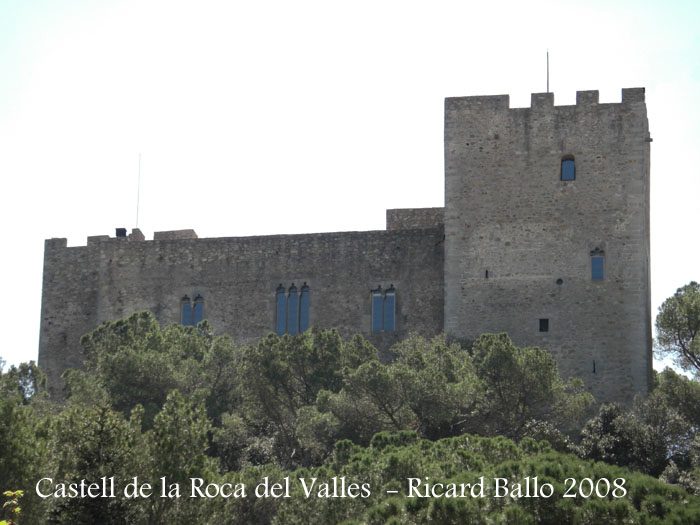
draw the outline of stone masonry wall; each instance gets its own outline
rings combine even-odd
[[[444,224],[444,207],[436,207],[434,208],[400,209],[388,209],[386,212],[386,230],[392,230],[439,227]]]
[[[163,325],[180,322],[182,296],[192,299],[199,294],[204,298],[204,317],[211,321],[217,333],[229,333],[239,344],[249,343],[275,330],[275,292],[279,285],[301,287],[305,282],[310,288],[310,325],[322,328],[337,328],[345,338],[360,332],[381,350],[413,331],[429,336],[441,332],[443,325],[443,227],[422,229],[235,238],[185,239],[142,241],[125,238],[91,237],[87,246],[67,248],[65,239],[46,240],[39,362],[48,375],[52,394],[60,396],[60,374],[67,368],[80,367],[79,338],[105,321],[118,319],[140,310],[151,310]],[[379,285],[384,289],[393,285],[396,290],[396,332],[371,334],[371,291]]]
[[[531,108],[510,109],[508,96],[452,98],[446,100],[445,135],[446,182],[445,213],[445,330],[456,335],[473,338],[485,332],[508,332],[517,345],[538,345],[551,351],[558,360],[562,377],[580,376],[598,400],[630,403],[635,393],[648,391],[651,369],[649,251],[649,135],[643,89],[625,89],[621,103],[598,104],[598,91],[578,92],[575,106],[553,106],[553,94],[533,94]],[[591,252],[597,248],[604,251],[604,280],[591,280]],[[574,155],[576,174],[574,181],[560,180],[561,160],[564,155]],[[549,331],[541,333],[538,319],[548,319]]]

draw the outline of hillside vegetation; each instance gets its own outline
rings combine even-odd
[[[0,375],[0,412],[4,438],[0,442],[0,490],[24,490],[20,523],[342,523],[425,523],[540,523],[700,522],[698,494],[700,384],[668,370],[658,376],[656,390],[629,410],[615,405],[596,406],[580,379],[561,380],[553,357],[541,348],[517,348],[505,334],[487,334],[468,344],[412,336],[394,347],[395,360],[389,365],[378,362],[376,349],[359,336],[343,342],[334,330],[312,330],[298,336],[269,336],[250,346],[236,346],[228,336],[216,336],[206,320],[196,328],[173,325],[162,329],[148,311],[104,325],[82,338],[85,369],[66,372],[67,402],[58,405],[47,399],[40,370],[28,363]],[[81,483],[114,483],[116,497],[57,497],[72,486],[79,491]],[[138,486],[127,498],[122,491],[135,481]]]

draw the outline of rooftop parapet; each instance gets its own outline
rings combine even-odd
[[[626,103],[645,102],[645,88],[641,87],[642,88],[622,88],[622,103]]]
[[[45,250],[67,248],[67,238],[52,238],[45,240]]]
[[[140,241],[145,241],[145,237],[141,230],[137,228],[132,228],[132,233],[128,236],[129,240],[142,242]]]
[[[449,97],[445,99],[445,108],[448,112],[450,110],[469,109],[481,109],[493,111],[512,109],[529,109],[527,108],[510,108],[509,95],[497,95],[489,96]],[[576,106],[590,106],[599,104],[599,90],[576,91]],[[531,109],[554,107],[554,94],[550,92],[548,93],[535,93],[531,94]],[[636,103],[645,101],[645,88],[623,88],[621,102],[623,104]]]
[[[599,103],[599,90],[590,90],[586,91],[576,91],[576,105],[595,105]]]
[[[95,236],[88,236],[87,240],[87,244],[88,246],[95,245],[100,243],[109,241],[110,237],[107,235],[99,235]]]
[[[391,209],[386,209],[386,230],[415,229],[434,228],[444,224],[444,208],[440,207],[432,208]]]
[[[196,233],[193,229],[186,229],[182,230],[164,231],[154,233],[154,241],[169,240],[177,240],[194,239],[198,239],[198,235]]]
[[[139,228],[133,228],[131,234],[126,234],[126,228],[116,228],[116,236],[111,238],[107,235],[88,236],[87,241],[87,246],[95,245],[104,242],[115,239],[119,241],[136,241],[138,242],[145,241],[145,237]]]

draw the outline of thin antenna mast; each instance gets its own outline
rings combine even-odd
[[[549,52],[547,48],[547,93],[549,93]]]
[[[136,223],[135,227],[138,228],[139,211],[140,197],[140,190],[141,168],[141,154],[139,151],[138,179],[137,188],[137,195],[136,218]]]

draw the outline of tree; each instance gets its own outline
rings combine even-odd
[[[208,444],[207,434],[211,429],[203,402],[195,399],[187,399],[176,390],[170,393],[162,409],[155,418],[153,428],[144,435],[145,446],[148,457],[143,466],[149,465],[150,479],[153,485],[155,494],[166,494],[173,483],[177,483],[184,488],[191,478],[211,479],[216,470],[216,462],[206,455]],[[183,498],[169,498],[153,497],[148,500],[150,505],[147,523],[153,524],[209,522],[202,513],[204,500],[187,498],[187,489],[183,489]]]
[[[700,523],[700,498],[690,495],[684,490],[621,467],[581,460],[572,455],[553,452],[547,444],[524,438],[518,444],[502,437],[484,437],[465,435],[434,441],[420,439],[414,432],[403,431],[396,433],[383,432],[375,436],[368,447],[338,442],[333,459],[318,467],[296,472],[292,476],[327,480],[335,476],[360,483],[368,483],[372,490],[368,497],[334,498],[304,497],[299,485],[293,485],[291,497],[275,499],[278,508],[272,524],[336,523],[396,524],[403,523],[433,523],[446,524],[469,523],[574,523],[588,524],[621,523]],[[408,477],[418,477],[439,490],[446,490],[449,483],[478,485],[483,478],[484,497],[433,497],[408,497]],[[498,477],[522,483],[525,478],[537,479],[540,487],[547,483],[552,485],[554,497],[495,497],[494,479]],[[599,492],[592,492],[591,497],[581,497],[577,490],[587,491],[586,477]],[[262,524],[264,516],[253,514],[248,521]],[[561,497],[573,486],[575,497]],[[239,506],[249,501],[231,501]],[[399,491],[398,495],[389,494],[387,490]]]
[[[44,509],[41,507],[42,501],[31,488],[49,470],[50,454],[49,449],[50,435],[55,407],[47,400],[43,386],[43,376],[37,366],[32,362],[13,367],[4,373],[0,372],[0,431],[2,435],[0,439],[0,490],[13,489],[22,489],[26,492],[22,504],[22,521],[26,523],[39,522]]]
[[[587,422],[581,433],[580,453],[582,457],[628,467],[653,476],[659,476],[671,462],[680,466],[689,467],[693,434],[690,426],[675,407],[668,405],[663,395],[656,390],[646,399],[637,396],[632,410],[628,411],[616,404],[602,404],[598,415]]]
[[[676,364],[684,370],[700,375],[700,326],[700,284],[694,281],[678,289],[676,293],[665,301],[660,308],[656,319],[657,337],[656,346],[657,354],[662,357],[669,356],[673,357]]]
[[[90,405],[72,404],[61,411],[53,429],[53,456],[55,464],[54,473],[49,476],[54,482],[64,484],[99,481],[102,477],[115,479],[115,484],[130,479],[141,469],[146,460],[141,442],[141,409],[134,410],[129,420],[103,403],[98,402]],[[138,522],[143,516],[143,510],[137,501],[120,498],[79,498],[50,498],[48,502],[49,508],[48,523],[93,523]]]
[[[429,340],[413,335],[394,347],[395,361],[386,366],[373,359],[355,369],[345,371],[343,389],[336,394],[321,392],[315,404],[320,412],[331,412],[338,421],[336,439],[349,439],[356,443],[366,445],[374,434],[381,431],[415,430],[422,438],[437,439],[469,432],[485,435],[504,435],[519,439],[533,432],[532,420],[552,422],[547,434],[562,442],[566,439],[560,432],[572,430],[586,413],[593,400],[591,395],[586,393],[580,380],[572,379],[565,383],[559,375],[556,362],[550,354],[540,348],[517,348],[506,334],[487,334],[477,340],[469,351],[457,344],[448,344],[443,335]]]
[[[571,378],[565,383],[559,375],[557,363],[551,354],[538,347],[516,347],[506,333],[481,335],[475,342],[472,350],[477,375],[482,383],[482,398],[476,410],[482,417],[481,429],[475,430],[482,434],[493,435],[502,434],[512,438],[523,437],[526,424],[533,419],[548,421],[561,430],[573,430],[582,419],[593,402],[592,396],[584,390],[582,380]]]
[[[243,429],[248,432],[248,445],[243,454],[253,464],[275,460],[285,467],[309,465],[312,457],[324,457],[325,453],[320,449],[321,443],[308,441],[314,429],[327,423],[333,428],[333,421],[324,418],[306,408],[314,405],[320,392],[337,392],[343,387],[343,369],[355,370],[361,363],[376,361],[377,350],[358,335],[344,344],[336,330],[318,330],[312,329],[299,335],[279,337],[272,334],[253,345],[243,349],[238,375],[238,384],[241,401],[236,409],[241,419],[226,430],[232,430],[239,435]],[[304,436],[302,441],[311,446],[312,451],[300,443],[296,430],[301,430]],[[299,424],[300,413],[303,421]],[[217,443],[223,443],[223,437]],[[329,441],[323,437],[322,442]]]
[[[696,429],[700,428],[700,382],[696,381],[676,372],[668,368],[657,375],[658,384],[654,390],[654,395],[662,396],[667,406],[677,409],[684,419]]]
[[[14,392],[20,396],[23,404],[29,404],[32,399],[46,398],[46,378],[43,372],[39,368],[33,360],[28,363],[22,363],[18,366],[12,366],[3,374],[0,369],[0,388],[8,393]]]
[[[189,396],[198,391],[205,392],[208,414],[212,421],[220,423],[222,415],[235,402],[236,376],[240,352],[229,336],[213,336],[213,330],[207,321],[201,322],[198,327],[187,327],[174,324],[162,329],[151,312],[136,312],[126,319],[105,323],[81,339],[87,374],[95,377],[97,382],[108,393],[111,406],[126,415],[138,404],[143,406],[145,413],[144,425],[150,428],[156,415],[162,408],[169,393],[175,389]]]

